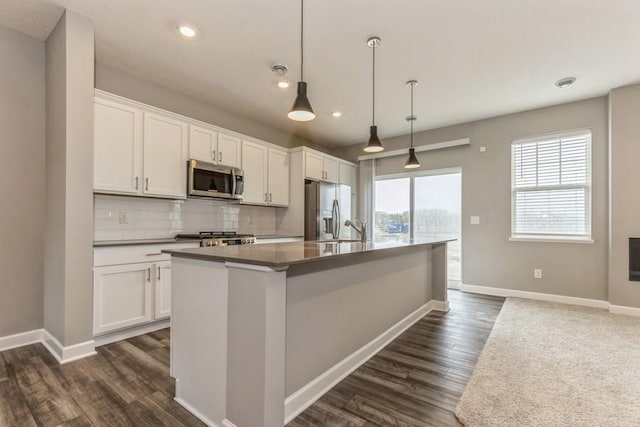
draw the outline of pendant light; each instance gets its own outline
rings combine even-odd
[[[411,92],[411,115],[405,119],[410,122],[411,126],[410,137],[410,142],[409,157],[406,162],[404,168],[407,169],[411,169],[420,167],[420,163],[415,155],[415,150],[413,147],[413,123],[416,119],[416,116],[414,114],[414,98],[413,96],[414,88],[419,83],[415,80],[411,80],[407,82],[407,86],[410,86]]]
[[[384,148],[377,134],[377,127],[375,124],[375,50],[380,44],[382,40],[378,37],[373,36],[367,40],[367,45],[371,48],[373,52],[372,81],[373,96],[372,109],[372,124],[370,127],[370,136],[367,144],[363,151],[373,153],[383,151]]]
[[[304,45],[303,41],[304,29],[304,0],[301,0],[301,35],[300,39],[301,53],[301,63],[300,80],[297,84],[297,95],[291,109],[288,114],[288,118],[295,121],[300,121],[304,122],[313,120],[315,118],[315,114],[312,108],[309,100],[307,96],[307,84],[304,80],[303,70],[304,56]]]

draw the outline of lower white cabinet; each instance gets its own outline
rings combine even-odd
[[[198,247],[199,243],[172,243],[157,245],[136,245],[95,247],[94,252],[93,335],[96,336],[119,330],[141,326],[148,323],[170,318],[172,310],[171,292],[171,260],[170,255],[162,253],[163,249],[177,249]]]
[[[94,268],[94,326],[93,331],[94,335],[151,321],[153,317],[152,310],[152,285],[154,264],[148,263],[116,265]]]

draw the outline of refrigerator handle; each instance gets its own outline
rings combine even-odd
[[[338,200],[336,199],[333,203],[333,210],[332,214],[333,220],[333,238],[335,239],[339,239],[340,233],[340,209]]]

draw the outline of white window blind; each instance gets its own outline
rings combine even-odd
[[[591,135],[589,131],[578,131],[532,139],[512,141],[512,237],[585,239],[591,239]]]

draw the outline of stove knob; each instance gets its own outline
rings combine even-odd
[[[209,247],[213,246],[213,242],[211,241],[207,241],[206,244],[207,247]]]

